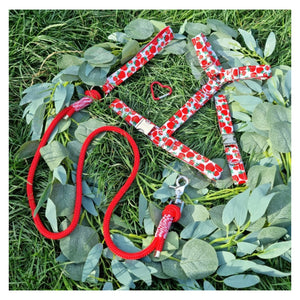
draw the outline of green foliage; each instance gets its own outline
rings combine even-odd
[[[290,142],[290,108],[291,72],[288,66],[274,66],[272,79],[264,83],[252,80],[237,82],[227,85],[222,91],[228,96],[233,116],[239,142],[245,159],[249,180],[246,187],[232,187],[232,181],[228,169],[219,182],[214,183],[206,179],[196,171],[179,162],[168,164],[161,174],[139,181],[129,205],[121,204],[111,224],[113,241],[124,251],[135,252],[151,243],[154,228],[160,220],[163,204],[175,195],[168,185],[173,185],[179,173],[190,178],[190,185],[183,197],[186,202],[179,225],[174,226],[168,236],[160,259],[151,255],[139,261],[125,261],[113,255],[105,246],[101,232],[101,221],[107,205],[105,199],[112,196],[109,189],[111,178],[106,185],[89,179],[100,164],[101,173],[108,173],[112,165],[106,161],[103,166],[103,156],[113,156],[116,151],[109,151],[102,134],[101,139],[105,150],[99,150],[95,143],[88,149],[95,151],[95,160],[88,161],[94,168],[92,172],[86,167],[83,188],[81,223],[70,236],[60,241],[59,246],[62,254],[58,260],[65,275],[76,281],[87,282],[88,287],[99,286],[103,289],[129,289],[154,287],[157,277],[162,282],[176,282],[176,288],[213,290],[223,288],[249,288],[263,282],[264,277],[285,277],[291,274],[271,264],[270,259],[282,257],[286,259],[290,250]],[[117,31],[108,35],[109,43],[94,41],[81,47],[86,49],[81,56],[63,54],[57,62],[61,72],[49,83],[37,83],[24,90],[20,105],[26,105],[23,115],[27,123],[31,125],[31,142],[24,144],[19,151],[19,157],[25,159],[33,156],[38,140],[53,117],[61,110],[83,94],[83,87],[95,85],[102,85],[110,73],[128,60],[161,29],[166,25],[162,22],[139,18],[128,23],[123,32]],[[71,119],[58,126],[47,146],[42,148],[41,153],[51,172],[49,183],[41,189],[39,209],[46,205],[46,217],[54,231],[66,224],[72,217],[75,195],[75,172],[79,153],[82,143],[90,132],[104,124],[103,115],[108,118],[104,122],[118,124],[105,109],[95,104],[91,112],[78,113]],[[175,34],[175,40],[162,52],[173,64],[174,54],[178,56],[181,70],[187,64],[197,81],[194,89],[199,88],[198,80],[203,78],[204,74],[195,58],[194,51],[189,42],[190,38],[201,32],[206,34],[225,68],[247,64],[266,63],[277,51],[275,33],[266,34],[264,47],[253,30],[236,30],[216,19],[208,18],[206,22],[173,20],[179,29]],[[124,157],[114,162],[113,166],[122,166],[113,184],[113,192],[118,189],[124,170],[130,169],[129,153],[127,149]],[[223,146],[219,143],[220,151],[215,160],[225,165]],[[154,162],[165,159],[150,149],[148,155]],[[139,195],[138,212],[132,213],[128,207],[138,208],[134,201]],[[137,109],[145,97],[135,95]],[[150,147],[137,134],[140,144]],[[124,215],[122,222],[117,215]],[[83,283],[73,283],[77,287]],[[180,61],[184,55],[186,61]]]

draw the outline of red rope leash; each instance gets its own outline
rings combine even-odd
[[[53,120],[43,136],[36,152],[29,170],[27,181],[27,194],[34,222],[40,233],[47,238],[56,240],[68,236],[76,227],[80,217],[82,198],[82,175],[86,153],[89,145],[96,136],[103,132],[115,132],[127,139],[133,151],[134,157],[134,161],[133,168],[128,178],[125,183],[117,193],[109,205],[104,217],[103,228],[104,237],[107,245],[113,253],[125,259],[138,259],[148,255],[154,250],[156,250],[156,256],[159,256],[170,227],[172,223],[179,220],[181,213],[179,206],[168,204],[162,213],[163,217],[161,220],[156,232],[155,237],[150,245],[141,251],[134,253],[129,253],[121,250],[115,245],[110,235],[109,228],[110,220],[113,212],[116,206],[131,185],[135,178],[139,169],[140,157],[138,148],[134,140],[126,131],[114,126],[103,126],[93,131],[86,139],[82,146],[79,157],[76,176],[76,196],[74,208],[73,218],[69,226],[63,231],[54,233],[46,229],[41,220],[38,213],[34,216],[36,205],[34,197],[33,186],[35,172],[41,156],[40,149],[45,146],[52,132],[61,119],[66,116],[71,117],[74,112],[79,110],[92,102],[86,96],[77,102],[61,111]]]

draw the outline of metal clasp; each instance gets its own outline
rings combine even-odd
[[[176,180],[176,186],[169,186],[169,188],[171,188],[175,189],[175,200],[171,200],[170,203],[170,204],[174,202],[174,204],[179,204],[180,206],[180,211],[182,211],[184,204],[184,203],[181,199],[181,197],[183,194],[186,187],[189,183],[189,179],[185,176],[181,175]],[[180,181],[181,183],[182,180],[184,183],[185,184],[181,185]]]
[[[235,145],[237,145],[237,142],[235,137],[233,133],[229,134],[222,134],[222,138],[224,146]]]
[[[148,120],[144,118],[142,118],[135,127],[136,127],[136,129],[146,135],[148,135],[155,126],[154,124],[153,124]]]

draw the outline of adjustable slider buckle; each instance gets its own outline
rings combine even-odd
[[[237,142],[235,137],[233,133],[229,134],[222,134],[222,139],[224,146],[237,145]]]
[[[142,118],[137,124],[135,127],[136,127],[136,129],[146,135],[148,135],[155,126],[155,125],[148,120],[144,118]]]

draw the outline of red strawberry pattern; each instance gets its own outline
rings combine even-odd
[[[207,158],[196,152],[172,137],[173,133],[213,97],[221,88],[226,83],[242,79],[266,79],[271,77],[271,67],[267,65],[255,66],[246,66],[224,70],[210,44],[202,33],[192,39],[200,64],[209,78],[208,82],[197,92],[160,128],[149,121],[153,126],[148,136],[154,144],[164,149],[171,154],[192,166],[211,179],[218,179],[223,169]],[[116,86],[125,80],[145,64],[166,45],[173,37],[172,30],[168,27],[161,32],[131,60],[124,66],[109,77],[103,88],[104,92],[107,94]],[[247,178],[245,171],[237,145],[226,146],[225,152],[235,185],[236,184],[241,184],[246,182]],[[225,96],[216,97],[216,108],[218,115],[219,126],[222,134],[233,134],[233,128],[228,105]],[[135,112],[119,99],[117,99],[111,104],[111,108],[131,125],[136,126],[138,122],[144,118]]]
[[[171,28],[168,26],[156,35],[156,37],[151,41],[134,57],[130,60],[125,65],[115,72],[108,77],[106,83],[102,87],[103,91],[107,94],[113,90],[115,86],[119,85],[137,71],[144,65],[149,61],[167,45],[172,40],[174,36]]]
[[[209,178],[215,180],[221,176],[222,168],[202,155],[191,149],[173,137],[167,136],[163,130],[151,122],[149,121],[153,126],[153,128],[148,135],[154,144],[163,149],[173,156],[178,158],[185,162],[194,167]],[[118,99],[115,99],[110,106],[118,115],[125,119],[126,122],[135,127],[141,120],[145,118],[133,110],[129,107],[122,101]]]
[[[238,146],[239,145],[235,144],[230,145],[224,145],[225,150],[226,158],[227,159],[229,168],[231,172],[234,184],[241,184],[246,183],[247,177]],[[220,130],[221,134],[234,134],[232,121],[230,116],[230,112],[227,100],[225,95],[218,95],[215,99],[215,104],[217,115]]]

